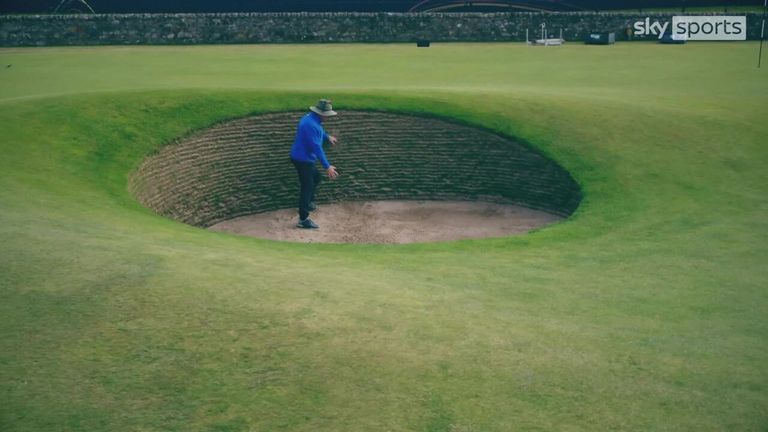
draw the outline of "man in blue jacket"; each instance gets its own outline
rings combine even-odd
[[[337,170],[328,162],[322,146],[326,140],[333,145],[338,141],[336,137],[328,135],[322,127],[322,118],[338,115],[332,109],[331,100],[321,99],[316,106],[310,107],[311,112],[302,117],[298,124],[296,136],[290,154],[291,160],[297,171],[300,183],[299,220],[297,227],[308,229],[315,229],[320,227],[309,218],[309,212],[313,211],[316,207],[313,201],[316,187],[321,182],[322,178],[316,167],[316,161],[319,159],[329,178],[334,179],[339,176]]]

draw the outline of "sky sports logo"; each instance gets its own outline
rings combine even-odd
[[[746,40],[746,16],[673,16],[671,26],[669,22],[651,21],[650,17],[642,21],[635,22],[633,27],[635,36],[656,36],[660,39],[666,34],[670,34],[674,37],[695,41],[700,40],[714,41],[729,40]]]

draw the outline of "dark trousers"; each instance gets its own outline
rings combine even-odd
[[[309,204],[314,201],[314,197],[316,188],[322,181],[322,176],[318,171],[314,162],[298,162],[300,161],[291,160],[297,171],[300,185],[299,204],[299,216],[301,221],[309,217]]]

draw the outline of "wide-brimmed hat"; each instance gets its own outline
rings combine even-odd
[[[333,111],[332,108],[331,100],[325,99],[320,99],[317,105],[309,107],[309,109],[321,116],[333,116],[337,115],[337,112]]]

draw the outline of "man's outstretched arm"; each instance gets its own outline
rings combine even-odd
[[[335,144],[337,138],[329,136],[323,131],[322,133],[315,136],[313,136],[313,144],[315,153],[319,159],[329,178],[334,179],[338,177],[338,173],[334,166],[331,165],[328,160],[322,147],[323,139],[328,136],[330,143]]]

